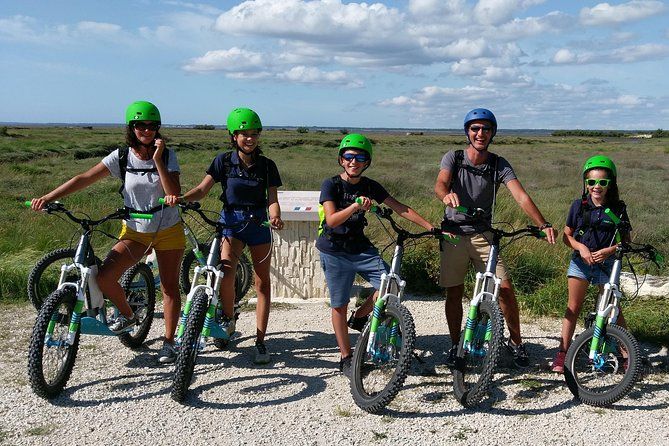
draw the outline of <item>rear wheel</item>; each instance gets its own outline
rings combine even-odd
[[[351,393],[356,404],[362,409],[371,413],[377,413],[387,406],[399,392],[408,374],[412,359],[415,340],[415,329],[413,319],[407,308],[400,304],[388,303],[383,313],[379,319],[379,323],[371,351],[367,352],[367,347],[370,336],[371,321],[367,323],[360,336],[355,347],[351,365]]]
[[[253,277],[253,269],[252,264],[245,252],[242,252],[238,262],[235,277],[235,302],[238,303],[247,293],[252,285]],[[194,270],[198,263],[194,253],[191,249],[187,251],[183,258],[180,270],[180,284],[182,291],[186,294],[190,292],[191,286],[191,280],[193,276]],[[209,252],[209,245],[200,244],[199,247],[200,250],[206,258]],[[200,284],[206,284],[206,277],[202,276]]]
[[[66,287],[50,294],[44,301],[34,326],[29,349],[28,370],[30,384],[34,392],[40,397],[49,399],[61,393],[71,374],[75,361],[79,345],[80,331],[76,332],[73,339],[69,340],[69,325],[73,316],[73,311],[76,301],[75,289],[71,287]]]
[[[185,399],[188,389],[190,385],[198,353],[200,349],[200,339],[208,304],[208,299],[204,290],[200,289],[193,297],[184,333],[179,351],[175,364],[175,371],[171,393],[171,397],[174,401],[181,402]]]
[[[503,320],[501,312],[497,304],[484,299],[479,305],[477,317],[473,322],[473,338],[469,343],[465,343],[464,330],[461,336],[453,369],[453,381],[455,398],[464,406],[469,407],[478,403],[486,394],[492,382],[502,343],[503,329]]]
[[[625,329],[615,325],[607,325],[593,360],[589,357],[591,343],[596,327],[591,327],[579,335],[570,346],[566,355],[564,372],[566,381],[571,392],[583,403],[595,406],[608,406],[621,399],[631,390],[641,373],[641,355],[638,341]]]
[[[28,275],[27,293],[30,301],[37,311],[39,311],[47,296],[58,288],[62,265],[72,264],[75,253],[75,249],[61,248],[50,252],[43,256],[35,265]],[[66,282],[79,282],[80,276],[79,269],[73,269],[67,273]]]
[[[150,268],[145,263],[138,263],[125,272],[120,280],[121,285],[126,293],[127,301],[137,318],[137,324],[132,332],[123,333],[118,336],[122,344],[130,348],[138,348],[143,344],[150,330],[154,316],[156,299],[155,292],[155,284],[153,274]]]

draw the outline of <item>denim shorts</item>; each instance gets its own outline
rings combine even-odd
[[[585,280],[594,285],[600,285],[608,282],[615,258],[611,257],[607,258],[603,263],[599,264],[589,265],[579,256],[573,256],[570,262],[567,273],[567,277]]]
[[[389,270],[389,266],[380,256],[376,248],[372,247],[367,250],[359,254],[351,254],[343,253],[335,255],[327,253],[320,252],[321,265],[323,269],[330,295],[330,304],[332,308],[346,307],[350,300],[352,287],[356,273],[371,284],[377,291],[380,287],[381,275]]]
[[[249,246],[255,246],[271,243],[271,233],[270,228],[262,226],[258,224],[267,220],[267,211],[263,208],[256,208],[250,209],[244,208],[242,209],[224,209],[221,213],[219,221],[227,225],[234,225],[238,223],[243,222],[251,216],[256,220],[243,223],[233,228],[223,230],[222,234],[224,237],[237,239]]]

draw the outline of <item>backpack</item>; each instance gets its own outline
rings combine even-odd
[[[581,204],[577,215],[582,218],[582,223],[574,232],[574,238],[580,242],[588,231],[598,228],[603,223],[599,221],[594,223],[592,221],[592,211],[596,208],[588,202],[587,198],[581,199]],[[617,216],[626,211],[625,210],[627,205],[621,200],[610,208]]]
[[[496,194],[499,188],[500,184],[498,177],[498,164],[499,156],[491,152],[490,152],[485,164],[486,168],[482,171],[474,167],[464,163],[464,150],[460,149],[455,151],[455,161],[453,170],[451,176],[451,181],[450,186],[451,190],[460,169],[464,169],[473,174],[479,176],[484,176],[489,178],[493,182],[494,186],[491,216],[491,220],[494,214],[496,199]]]
[[[319,221],[318,235],[323,236],[346,252],[351,253],[361,252],[371,245],[369,239],[364,235],[363,230],[368,223],[364,213],[358,213],[351,216],[349,220],[353,219],[352,224],[348,220],[349,225],[345,227],[342,225],[336,228],[327,227],[323,205],[319,204]],[[357,195],[370,197],[372,191],[371,188],[371,182],[367,177],[362,177],[360,185],[361,187]],[[336,197],[344,197],[344,182],[339,175],[335,175],[331,179],[335,186],[336,190]],[[341,209],[343,206],[341,202],[335,202],[337,209]]]
[[[139,173],[153,173],[157,172],[157,167],[140,169],[132,168],[128,168],[129,147],[125,146],[118,149],[119,153],[119,162],[120,176],[122,183],[118,191],[122,197],[124,189],[126,177],[126,172]],[[165,148],[162,153],[161,156],[164,165],[167,166],[169,158],[169,151]]]
[[[267,202],[269,169],[269,164],[264,156],[258,155],[256,162],[257,167],[254,172],[249,172],[248,179],[257,180],[265,185],[265,206],[267,206]],[[227,179],[230,175],[233,164],[231,160],[232,151],[228,151],[223,154],[223,177],[221,180],[222,192],[219,197],[219,201],[223,202],[224,208],[228,208],[228,204],[226,195],[227,183]]]

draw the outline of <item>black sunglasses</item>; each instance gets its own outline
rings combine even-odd
[[[157,131],[160,127],[160,125],[156,123],[151,123],[135,122],[133,125],[134,128],[140,131],[150,130],[151,131]]]
[[[493,128],[489,126],[473,125],[469,127],[469,130],[475,132],[473,133],[477,133],[481,130],[483,130],[483,132],[490,132],[492,129]]]
[[[370,160],[370,157],[366,154],[356,154],[346,153],[341,156],[345,160],[351,162],[354,158],[357,162],[361,163],[366,162]]]

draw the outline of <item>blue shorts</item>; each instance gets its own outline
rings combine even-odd
[[[575,278],[585,280],[594,285],[599,285],[607,283],[615,260],[613,256],[609,257],[601,264],[588,265],[580,256],[577,259],[574,255],[570,262],[567,273],[567,278]]]
[[[270,228],[258,225],[267,220],[267,211],[263,208],[245,209],[236,209],[222,210],[219,221],[227,225],[234,225],[238,223],[243,222],[249,218],[249,216],[253,216],[256,221],[251,221],[241,224],[237,227],[223,230],[222,234],[224,237],[237,239],[249,246],[254,246],[271,243],[271,233]]]
[[[332,308],[346,307],[350,300],[352,287],[356,273],[358,274],[371,284],[377,291],[380,287],[381,275],[389,270],[389,266],[380,256],[377,249],[372,247],[360,254],[351,254],[343,253],[335,255],[328,253],[320,252],[321,265],[324,272],[330,295],[330,304]]]

